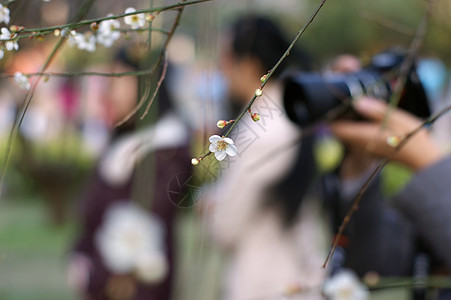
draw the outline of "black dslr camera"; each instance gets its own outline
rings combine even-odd
[[[382,52],[372,57],[369,65],[357,72],[345,74],[325,74],[298,72],[285,74],[282,78],[284,87],[284,106],[289,118],[301,127],[308,126],[322,120],[331,120],[339,118],[352,118],[356,116],[351,107],[351,98],[366,95],[389,101],[395,83],[398,79],[399,69],[405,58],[403,51],[390,51]],[[421,118],[427,118],[430,114],[429,105],[425,91],[416,71],[416,67],[414,63],[407,74],[406,82],[398,106],[403,109]]]

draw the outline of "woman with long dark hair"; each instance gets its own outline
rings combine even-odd
[[[314,171],[310,140],[304,140],[299,147],[300,130],[288,120],[283,108],[282,97],[282,88],[278,78],[281,73],[289,68],[308,70],[309,60],[305,54],[294,49],[264,88],[263,95],[256,100],[249,113],[245,115],[231,135],[238,149],[238,156],[223,161],[223,171],[207,197],[212,207],[210,222],[213,237],[226,251],[229,257],[224,290],[224,299],[250,299],[281,295],[293,286],[314,287],[321,283],[324,271],[320,268],[323,249],[320,241],[322,235],[317,204],[306,196]],[[269,18],[257,16],[247,16],[240,19],[231,27],[222,56],[222,68],[229,84],[229,92],[234,106],[243,109],[261,83],[259,78],[269,72],[290,45],[280,30]],[[259,114],[260,120],[256,122],[252,119],[253,114]],[[292,176],[294,171],[299,177]]]

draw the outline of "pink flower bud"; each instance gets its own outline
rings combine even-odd
[[[20,31],[24,29],[24,27],[22,26],[15,25],[11,25],[10,28],[9,27],[11,33],[15,33]]]
[[[155,15],[150,13],[146,13],[145,18],[147,22],[151,22],[155,19]]]
[[[257,113],[251,113],[251,117],[254,122],[258,122],[261,118],[259,114]]]
[[[92,22],[90,26],[91,30],[95,32],[96,31],[99,29],[99,26],[97,22]]]

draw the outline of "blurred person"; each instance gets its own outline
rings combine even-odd
[[[80,209],[80,229],[71,253],[69,268],[69,279],[71,284],[77,288],[83,299],[95,300],[144,299],[171,299],[171,294],[174,266],[173,226],[176,214],[176,207],[169,198],[168,187],[172,179],[181,174],[190,174],[190,157],[188,149],[189,131],[173,108],[166,89],[164,83],[152,108],[157,110],[156,122],[137,130],[134,118],[116,129],[92,176],[87,183]],[[108,113],[112,123],[120,121],[136,106],[138,98],[138,77],[129,76],[122,78],[113,77],[105,98],[111,105]],[[138,66],[128,51],[121,51],[116,60],[112,71],[119,72],[137,70]]]
[[[355,56],[351,54],[342,54],[335,58],[331,67],[331,71],[341,73],[350,73],[355,72],[361,69],[361,63],[359,59]]]
[[[348,120],[334,121],[329,128],[354,154],[345,158],[339,171],[340,182],[335,196],[339,198],[336,217],[341,221],[355,196],[376,165],[377,159],[387,157],[410,168],[414,173],[407,185],[397,194],[389,200],[382,195],[379,176],[369,185],[339,244],[343,251],[342,263],[341,267],[350,268],[362,276],[371,271],[383,276],[404,276],[425,277],[431,275],[449,275],[451,264],[449,253],[451,246],[451,233],[449,223],[451,219],[450,201],[447,181],[451,172],[451,161],[449,156],[443,153],[425,128],[415,135],[394,155],[394,147],[386,140],[394,136],[403,137],[422,123],[418,118],[400,109],[396,109],[391,112],[384,127],[382,123],[387,114],[388,105],[385,101],[369,98],[362,98],[355,102],[355,109],[365,119],[360,121]],[[427,289],[414,289],[413,299],[425,299]],[[438,293],[437,299],[450,299],[450,290],[443,290]],[[357,156],[358,152],[363,157],[373,157],[372,163],[367,159],[365,163]]]
[[[209,226],[213,239],[225,250],[228,260],[222,298],[229,300],[264,298],[281,296],[293,287],[316,288],[321,284],[325,272],[320,267],[324,255],[323,232],[318,204],[307,196],[314,167],[312,163],[311,140],[305,139],[300,147],[291,145],[300,137],[300,130],[288,120],[283,110],[281,85],[278,80],[281,71],[291,66],[307,69],[309,62],[305,55],[293,50],[265,87],[262,96],[257,99],[252,107],[252,113],[259,113],[261,120],[255,123],[247,112],[231,136],[238,149],[238,158],[228,158],[222,163],[220,176],[205,195],[209,216]],[[245,16],[234,23],[227,38],[224,52],[221,57],[223,72],[228,81],[232,105],[241,109],[250,101],[256,88],[261,84],[260,77],[268,72],[287,49],[289,44],[276,24],[266,18],[258,16]],[[312,295],[307,295],[307,299],[317,299]],[[292,173],[301,174],[296,179]]]

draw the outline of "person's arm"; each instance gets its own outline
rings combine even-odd
[[[363,98],[357,101],[355,108],[367,121],[356,121],[348,120],[335,122],[330,126],[334,134],[356,153],[366,156],[382,158],[388,157],[409,167],[415,171],[414,176],[405,189],[394,198],[392,202],[400,214],[398,218],[402,221],[404,215],[409,222],[399,222],[402,226],[412,224],[413,228],[427,242],[435,254],[451,268],[451,259],[449,255],[449,249],[451,249],[451,209],[449,209],[451,198],[447,188],[447,181],[451,174],[451,158],[445,158],[426,130],[422,130],[410,139],[399,151],[395,153],[395,148],[387,143],[387,136],[403,136],[421,125],[421,121],[409,114],[398,109],[391,111],[383,129],[382,124],[387,113],[388,105],[382,101],[368,98]],[[374,182],[360,202],[363,209],[373,197],[383,199],[378,190],[373,190]],[[387,237],[404,237],[403,232],[396,228],[392,230],[383,222],[385,229],[381,234]],[[356,217],[358,221],[358,215],[364,212],[356,212]],[[371,199],[367,199],[368,194]]]
[[[432,253],[446,265],[451,270],[451,192],[449,182],[451,175],[451,157],[447,157],[417,172],[408,184],[392,201],[395,207],[405,215],[413,224],[416,230],[431,249]]]
[[[355,110],[369,121],[359,121],[359,122],[348,120],[338,121],[331,123],[331,129],[335,135],[354,151],[364,154],[379,157],[388,157],[405,165],[417,171],[434,163],[441,159],[443,155],[426,130],[421,130],[411,138],[408,141],[394,156],[395,148],[387,143],[387,138],[392,137],[402,137],[421,125],[421,121],[412,115],[399,109],[389,110],[388,104],[380,100],[369,98],[362,98],[355,102]]]

